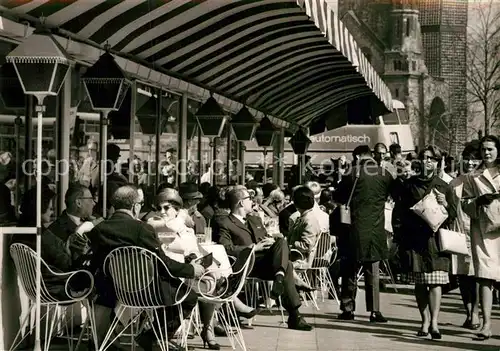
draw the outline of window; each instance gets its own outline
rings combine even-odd
[[[400,144],[399,141],[398,133],[396,132],[391,132],[390,135],[390,140],[391,144]]]
[[[395,97],[398,98],[399,96],[399,89],[395,89]]]
[[[410,36],[411,22],[411,18],[407,18],[409,19],[406,19],[406,26],[405,30],[406,32],[406,36],[408,37]]]

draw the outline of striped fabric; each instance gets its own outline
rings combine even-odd
[[[229,98],[242,102],[269,115],[305,125],[334,108],[356,99],[375,95],[388,110],[392,110],[391,93],[361,52],[355,41],[326,0],[140,0],[0,0],[0,9],[35,18],[43,17],[48,25],[56,26],[99,44],[108,43],[113,49],[147,61],[183,77],[187,81],[214,89]]]

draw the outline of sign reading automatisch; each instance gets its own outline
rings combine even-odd
[[[367,134],[357,135],[350,134],[346,135],[328,135],[320,134],[322,135],[311,136],[310,139],[312,143],[345,143],[366,144],[370,144],[371,138]]]
[[[310,136],[311,144],[309,147],[309,151],[319,151],[324,152],[329,150],[336,151],[344,150],[347,151],[353,151],[357,146],[364,145],[369,145],[371,148],[378,139],[378,130],[377,126],[350,126],[348,125],[319,134]]]

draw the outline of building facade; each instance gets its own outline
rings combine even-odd
[[[467,125],[465,58],[466,46],[452,49],[450,42],[453,34],[465,37],[467,21],[467,8],[456,4],[459,0],[426,0],[414,1],[396,0],[381,2],[366,0],[339,0],[339,14],[378,73],[382,75],[394,98],[403,102],[408,111],[413,135],[417,145],[421,147],[429,143],[434,143],[447,152],[455,153],[459,143],[465,141]],[[455,26],[451,31],[446,23],[451,23]]]

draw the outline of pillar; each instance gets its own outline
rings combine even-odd
[[[129,169],[128,173],[129,183],[134,183],[134,166],[133,162],[135,153],[135,124],[136,126],[135,120],[136,110],[137,90],[136,81],[134,80],[130,88],[131,90],[131,97],[130,120],[130,124],[129,147]]]
[[[67,74],[64,84],[59,94],[58,113],[57,126],[56,130],[58,131],[57,136],[58,136],[57,149],[56,176],[58,179],[58,187],[57,191],[58,195],[58,203],[57,207],[60,215],[65,208],[65,203],[64,198],[70,182],[69,176],[71,167],[70,163],[70,133],[72,116],[71,101],[72,74]]]
[[[231,157],[232,157],[231,153],[232,133],[232,128],[230,122],[226,123],[227,133],[227,155],[226,153],[227,159],[227,175],[226,173],[227,181],[227,185],[231,185],[231,174],[232,176],[231,169]]]
[[[246,177],[245,160],[245,150],[246,150],[244,141],[240,141],[238,142],[239,146],[239,160],[241,179],[241,185],[245,185],[246,181]]]
[[[186,93],[184,93],[181,98],[180,110],[178,124],[178,146],[177,151],[178,157],[177,162],[178,180],[179,184],[187,181],[187,130],[188,108],[188,97]]]
[[[285,131],[282,126],[277,134],[274,141],[273,152],[273,182],[281,188],[285,187],[284,186],[284,169],[285,165],[284,158],[284,143]]]
[[[34,157],[32,144],[33,140],[33,123],[34,101],[34,97],[30,94],[27,99],[25,114],[25,160],[33,160]],[[33,162],[26,162],[26,170],[24,182],[24,187],[25,191],[29,189],[34,185],[32,180],[35,179],[30,175],[34,174],[33,169]]]
[[[155,170],[154,176],[155,174],[154,192],[155,196],[160,183],[161,172],[160,165],[160,150],[161,146],[160,144],[161,140],[160,137],[162,133],[161,127],[162,111],[163,111],[162,104],[163,91],[159,88],[157,91],[157,107],[156,126],[155,131],[156,129],[155,142],[155,165],[154,172]]]

